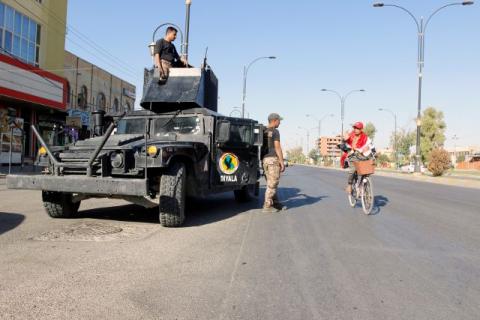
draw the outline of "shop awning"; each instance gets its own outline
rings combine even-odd
[[[66,111],[67,99],[67,80],[50,72],[45,71],[41,69],[22,62],[14,58],[0,54],[0,96],[4,96],[41,105],[63,111]]]

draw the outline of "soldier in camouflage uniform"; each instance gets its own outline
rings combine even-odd
[[[283,157],[283,152],[280,143],[280,134],[278,128],[282,119],[277,113],[271,113],[268,118],[268,127],[265,131],[265,153],[263,157],[263,168],[267,183],[267,186],[265,194],[265,200],[263,208],[263,212],[271,213],[287,209],[278,201],[277,190],[281,172],[285,172],[285,167]]]

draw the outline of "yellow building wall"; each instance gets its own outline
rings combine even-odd
[[[40,4],[37,0],[20,0],[19,3],[12,0],[0,0],[0,1],[32,19],[36,21],[41,27],[40,43],[39,62],[39,67],[46,70],[52,70],[52,72],[64,78],[64,54],[66,30],[65,22],[67,18],[67,0],[42,0]]]

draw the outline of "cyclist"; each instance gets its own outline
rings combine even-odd
[[[351,163],[358,161],[363,161],[368,160],[373,158],[375,152],[375,148],[371,139],[363,132],[364,126],[362,122],[357,122],[352,125],[353,129],[350,133],[346,133],[343,138],[343,141],[347,146],[350,151],[348,152],[344,152],[341,158],[341,164],[343,168],[349,167],[348,184],[346,188],[346,192],[350,194],[352,191],[352,186],[354,178],[354,175],[356,171],[355,166]],[[349,166],[345,166],[346,159],[348,160]]]

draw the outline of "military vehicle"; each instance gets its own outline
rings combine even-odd
[[[140,104],[145,109],[122,114],[105,114],[101,111],[92,113],[95,137],[64,146],[48,146],[33,125],[32,129],[40,143],[37,164],[44,167],[43,174],[31,175],[7,175],[7,187],[13,189],[28,189],[41,190],[43,203],[48,214],[54,218],[68,218],[76,215],[82,200],[93,198],[120,198],[148,208],[159,207],[159,222],[166,227],[179,227],[185,222],[185,208],[188,197],[201,197],[220,192],[233,192],[237,200],[246,201],[254,194],[258,194],[260,173],[259,168],[260,148],[263,142],[263,127],[255,120],[223,116],[217,112],[217,78],[205,60],[200,68],[172,68],[166,81],[159,79],[159,74],[153,68],[146,71],[143,97]],[[187,27],[191,4],[187,0]],[[182,55],[188,56],[183,48]]]

